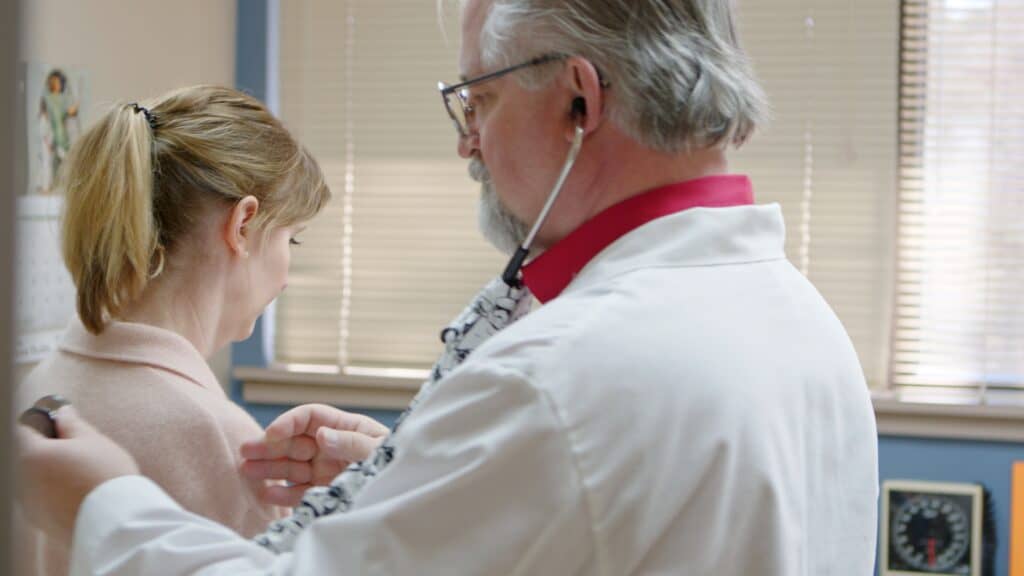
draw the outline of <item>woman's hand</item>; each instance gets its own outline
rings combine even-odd
[[[340,410],[326,405],[313,404],[296,407],[281,415],[267,427],[263,438],[245,443],[240,447],[243,459],[242,472],[248,478],[262,480],[285,480],[289,485],[268,485],[260,496],[267,504],[292,507],[299,503],[304,492],[312,486],[327,485],[351,463],[360,461],[370,456],[389,433],[388,428],[369,417]]]

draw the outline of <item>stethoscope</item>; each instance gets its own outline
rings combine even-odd
[[[582,145],[584,130],[581,125],[577,125],[575,129],[574,138],[562,170],[537,219],[523,243],[518,247],[505,268],[502,277],[505,283],[513,287],[518,287],[522,284],[519,275],[520,271],[528,255],[533,242],[561,191],[568,176],[574,165]],[[583,98],[577,98],[573,103],[573,118],[581,118],[585,109]]]

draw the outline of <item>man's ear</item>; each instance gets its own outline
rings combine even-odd
[[[253,241],[253,235],[249,226],[259,211],[259,202],[255,197],[250,195],[243,198],[233,206],[228,216],[224,231],[224,239],[233,254],[240,257],[248,257]]]
[[[604,118],[604,95],[601,76],[594,65],[589,60],[576,56],[568,58],[565,70],[570,99],[567,109],[571,122],[567,131],[567,140],[572,141],[577,126],[582,127],[585,134],[589,134],[598,128]]]

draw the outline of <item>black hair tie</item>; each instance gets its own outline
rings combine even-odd
[[[137,114],[141,112],[144,116],[151,129],[151,130],[155,131],[157,128],[157,117],[149,111],[150,110],[142,106],[137,103],[131,103],[130,106],[132,106],[134,113]]]

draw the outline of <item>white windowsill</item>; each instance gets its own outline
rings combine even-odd
[[[373,409],[402,410],[408,405],[426,377],[425,373],[407,371],[391,374],[344,373],[339,370],[299,370],[288,367],[238,367],[233,371],[234,377],[242,382],[242,397],[246,402],[258,404],[287,404],[324,403],[354,408]]]
[[[234,376],[243,382],[243,400],[257,404],[281,404],[324,403],[355,408],[401,410],[407,406],[426,377],[423,371],[402,371],[376,375],[365,371],[345,373],[335,370],[299,370],[292,367],[275,367],[267,368],[239,367],[234,370]],[[945,399],[940,402],[904,399],[887,392],[874,392],[873,399],[879,435],[993,441],[1024,442],[1024,403],[982,404],[970,399],[957,400]]]
[[[1024,405],[1018,399],[1002,403],[981,403],[974,399],[937,399],[930,401],[901,398],[886,392],[875,392],[872,398],[876,414],[879,435],[994,441],[1024,442]]]

